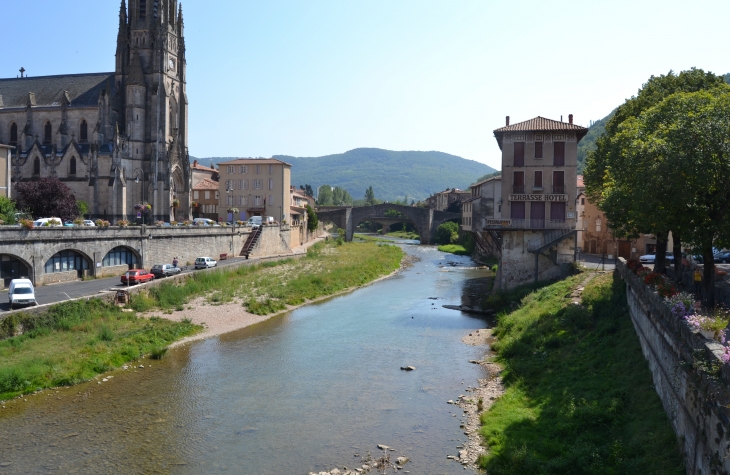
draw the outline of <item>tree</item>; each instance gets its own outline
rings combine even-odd
[[[86,217],[90,212],[89,204],[82,200],[79,200],[75,203],[77,204],[78,214],[79,216]]]
[[[451,221],[449,221],[442,224],[437,228],[435,236],[436,242],[439,244],[445,245],[454,243],[458,242],[458,223]]]
[[[300,189],[304,191],[306,196],[314,197],[314,193],[312,188],[311,185],[307,184],[303,185],[300,185]]]
[[[374,192],[372,186],[370,186],[366,189],[365,194],[365,198],[366,204],[372,206],[376,204],[376,200]]]
[[[671,230],[678,245],[684,237],[678,228],[669,228],[668,216],[662,221],[655,219],[664,207],[663,202],[664,194],[656,193],[650,184],[667,177],[656,176],[649,163],[643,169],[634,161],[639,159],[639,153],[627,153],[625,145],[631,142],[636,124],[628,121],[638,118],[641,113],[658,104],[674,93],[719,89],[726,90],[727,86],[721,77],[694,68],[676,75],[671,70],[666,76],[652,77],[642,87],[636,96],[629,99],[619,107],[605,125],[606,133],[596,141],[596,149],[589,153],[584,174],[587,197],[605,213],[614,234],[619,237],[635,238],[642,234],[655,234],[657,238],[657,256],[663,256],[666,252],[668,234]],[[656,270],[663,271],[665,266],[664,259],[657,259]],[[675,261],[681,264],[681,257],[675,256]]]
[[[16,219],[15,214],[17,211],[14,201],[6,197],[0,196],[0,220],[2,220],[4,224],[16,224]]]
[[[306,207],[307,217],[307,226],[309,231],[312,232],[317,229],[319,223],[318,218],[316,214],[312,208],[307,203]]]
[[[351,205],[353,200],[351,196],[348,191],[336,185],[332,191],[332,205],[337,206]]]
[[[77,216],[78,210],[73,192],[69,187],[56,178],[44,178],[37,181],[20,182],[16,185],[17,199],[17,206],[21,209],[27,209],[35,218],[46,217],[58,217],[64,220],[72,219]]]
[[[318,190],[318,196],[316,201],[317,205],[322,206],[333,206],[333,188],[330,186],[325,184],[320,186]]]

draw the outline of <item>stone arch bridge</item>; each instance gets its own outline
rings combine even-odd
[[[436,230],[440,224],[462,217],[459,213],[454,213],[424,208],[384,203],[372,206],[356,207],[321,207],[316,210],[319,221],[330,221],[345,231],[346,240],[351,242],[354,230],[362,221],[369,221],[379,223],[386,228],[395,223],[410,222],[419,233],[421,244],[432,244]],[[401,216],[387,216],[386,211],[393,210],[398,212]]]

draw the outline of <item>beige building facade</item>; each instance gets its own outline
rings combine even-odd
[[[277,222],[284,220],[290,220],[291,186],[291,164],[275,159],[248,159],[238,159],[219,163],[219,195],[218,216],[224,221],[246,220],[252,216],[270,216]],[[238,212],[227,212],[234,209]]]
[[[0,196],[10,198],[12,193],[11,178],[11,168],[12,152],[15,147],[0,144]]]

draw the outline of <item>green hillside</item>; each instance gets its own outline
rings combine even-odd
[[[586,136],[578,143],[577,152],[577,168],[578,174],[582,174],[587,156],[589,152],[595,150],[596,146],[596,141],[605,131],[606,122],[613,116],[615,109],[610,114],[602,119],[592,123]]]
[[[388,201],[402,200],[407,196],[409,201],[413,199],[418,201],[426,198],[435,192],[454,187],[465,189],[478,178],[496,170],[484,164],[445,153],[433,151],[393,151],[371,148],[358,148],[344,153],[318,157],[295,157],[283,155],[276,155],[272,157],[292,164],[292,184],[297,186],[307,184],[311,185],[314,189],[323,184],[342,187],[350,193],[354,199],[363,199],[367,186],[372,186],[377,199]],[[197,158],[202,164],[209,165],[211,159],[215,164],[231,158]]]

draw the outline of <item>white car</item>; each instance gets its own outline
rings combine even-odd
[[[94,227],[97,225],[91,220],[84,220],[83,222],[83,226]]]
[[[205,269],[217,266],[217,261],[209,257],[198,257],[195,261],[195,269]]]
[[[653,254],[649,254],[641,256],[640,255],[639,261],[642,263],[647,263],[654,264],[655,262],[656,257],[655,253],[651,253]],[[671,253],[667,253],[665,257],[665,259],[672,263],[674,262],[674,255]]]
[[[34,221],[34,227],[51,226],[63,226],[63,223],[60,218],[39,218]]]
[[[26,305],[37,305],[34,293],[33,283],[28,279],[13,279],[10,283],[8,295],[9,303],[11,311],[15,306]]]

